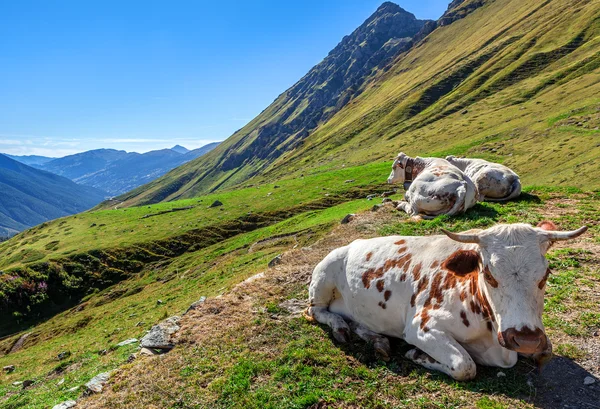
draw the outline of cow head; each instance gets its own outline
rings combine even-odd
[[[400,152],[397,157],[393,163],[392,167],[392,171],[387,181],[389,184],[396,183],[405,182],[405,170],[406,164],[409,158],[407,155],[402,152]]]
[[[536,227],[526,224],[497,225],[485,230],[473,230],[463,233],[453,233],[443,230],[449,238],[462,243],[477,243],[481,262],[477,283],[482,296],[486,298],[495,322],[498,340],[501,346],[525,354],[543,355],[551,352],[551,346],[544,332],[542,317],[546,281],[550,272],[545,255],[553,242],[578,237],[588,229],[584,226],[574,231],[556,231],[553,222],[542,222]]]

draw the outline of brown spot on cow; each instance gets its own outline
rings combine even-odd
[[[406,273],[402,273],[402,274],[399,279],[402,282],[406,280]]]
[[[467,297],[467,294],[465,290],[466,289],[462,289],[460,292],[459,297],[462,302],[464,302],[465,301]]]
[[[414,281],[418,281],[420,278],[422,263],[418,263],[418,264],[414,266],[412,271],[413,279]],[[407,270],[406,268],[405,271]]]
[[[463,276],[478,272],[481,259],[478,252],[474,250],[466,250],[460,249],[451,254],[441,266],[459,276]]]
[[[491,321],[487,321],[487,327],[490,332],[493,332],[493,327]]]
[[[439,266],[439,262],[440,261],[436,260],[435,261],[434,260],[430,266],[431,269],[434,269],[438,267]]]
[[[368,253],[367,253],[366,257],[366,261],[370,261],[373,254],[374,253],[370,252]]]
[[[468,321],[467,316],[465,311],[461,311],[460,316],[464,325],[467,327],[471,326],[470,325],[470,322]]]
[[[382,309],[386,309],[386,305],[385,303],[380,301],[378,304]]]
[[[427,322],[430,320],[430,316],[429,316],[427,311],[425,310],[424,309],[421,313],[421,319],[420,328],[426,332],[425,330]]]
[[[408,247],[400,247],[397,251],[398,254],[404,254],[406,252],[407,248]]]
[[[384,293],[384,300],[387,301],[388,301],[391,296],[391,294],[392,294],[390,290],[386,290]]]
[[[384,265],[377,268],[372,268],[363,273],[362,280],[363,284],[366,289],[369,289],[372,281],[383,276],[386,272],[393,268],[400,268],[411,262],[410,261],[411,255],[407,254],[397,259],[389,259],[384,262]]]
[[[403,245],[407,242],[403,239],[401,239],[399,240],[393,244],[397,245]]]
[[[420,293],[424,291],[427,287],[429,281],[427,277],[425,276],[418,282],[417,287],[415,292],[411,298],[411,305],[413,308],[416,304],[416,299]]]
[[[379,292],[383,292],[385,283],[384,284],[384,280],[381,279],[377,281],[376,286],[376,287]]]
[[[551,270],[548,268],[544,276],[540,282],[538,283],[538,287],[541,291],[543,289],[546,284],[548,278],[551,273]]]
[[[484,277],[487,282],[494,288],[496,288],[498,287],[498,283],[492,275],[487,265],[484,269]]]

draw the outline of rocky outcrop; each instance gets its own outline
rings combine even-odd
[[[384,67],[396,56],[410,46],[412,37],[421,31],[427,21],[417,19],[413,15],[392,2],[385,2],[359,27],[352,33],[344,37],[340,43],[332,50],[324,60],[314,67],[299,81],[278,98],[285,101],[276,119],[254,129],[227,151],[220,165],[226,171],[236,168],[248,160],[256,160],[273,159],[300,143],[314,128],[331,117],[356,95],[361,91],[363,86],[373,71]],[[248,146],[248,139],[252,141]]]
[[[170,337],[180,329],[179,325],[180,317],[175,316],[170,318],[169,318],[158,324],[153,326],[149,332],[141,339],[140,344],[142,348],[154,349],[169,350],[175,347]]]

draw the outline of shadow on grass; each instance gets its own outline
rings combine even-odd
[[[577,408],[600,408],[600,382],[590,373],[575,362],[567,358],[556,355],[539,374],[531,360],[521,357],[513,368],[489,367],[478,365],[476,379],[466,382],[459,382],[440,372],[429,370],[412,362],[404,356],[413,346],[401,339],[389,337],[392,353],[389,361],[385,362],[378,359],[372,346],[353,334],[350,343],[340,344],[334,341],[345,354],[350,355],[369,368],[385,367],[400,377],[425,377],[425,381],[441,382],[455,389],[493,396],[502,395],[511,398],[523,400],[539,408],[548,409],[557,409],[566,407]],[[594,384],[585,386],[583,382],[586,377],[591,377],[596,380]],[[319,324],[323,330],[327,332],[332,340],[331,330],[328,326]]]

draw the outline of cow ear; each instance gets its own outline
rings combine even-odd
[[[457,275],[462,276],[468,274],[478,272],[482,261],[479,252],[474,250],[468,250],[460,249],[451,254],[443,263],[441,267]]]
[[[546,220],[539,222],[536,227],[540,228],[547,231],[554,231],[558,230],[556,225],[551,221],[547,220]]]

